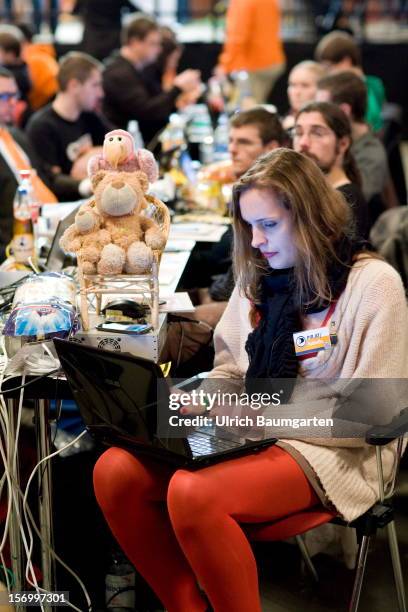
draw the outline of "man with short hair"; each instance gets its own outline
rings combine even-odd
[[[50,192],[43,182],[44,175],[40,163],[24,133],[13,125],[15,105],[19,95],[17,84],[11,72],[4,68],[0,68],[0,195],[1,199],[0,214],[0,262],[4,259],[5,249],[12,237],[13,211],[13,203],[16,191],[20,181],[19,171],[35,168],[36,174],[32,174],[32,183],[35,196],[40,203],[51,203],[56,201],[54,194]]]
[[[161,51],[161,36],[158,25],[155,20],[143,14],[139,14],[131,20],[122,32],[122,47],[107,60],[103,77],[105,93],[104,110],[109,120],[117,127],[126,129],[129,121],[137,119],[145,144],[149,143],[157,133],[161,129],[166,125],[169,116],[175,109],[176,100],[182,92],[192,93],[197,92],[197,98],[200,91],[200,73],[196,70],[186,70],[176,76],[170,90],[163,91],[161,83],[155,80],[154,75],[144,69],[156,61]]]
[[[382,127],[383,123],[382,118],[382,108],[385,102],[385,89],[382,81],[379,77],[371,75],[364,75],[362,68],[362,58],[360,48],[351,34],[341,31],[333,31],[323,37],[319,42],[315,51],[315,59],[327,68],[330,73],[336,73],[346,71],[351,71],[362,78],[366,87],[366,107],[364,119],[372,128],[374,132],[378,132]]]
[[[281,123],[276,113],[272,113],[261,107],[256,107],[252,109],[233,116],[230,122],[229,145],[229,150],[231,157],[233,171],[237,179],[250,168],[259,156],[283,145],[285,138],[285,133]]]
[[[103,98],[101,64],[92,57],[80,52],[72,52],[63,57],[59,66],[58,79],[59,91],[54,101],[38,111],[31,118],[27,127],[27,133],[38,155],[42,160],[47,169],[49,186],[63,202],[89,196],[91,192],[90,182],[86,173],[86,159],[95,152],[95,147],[102,146],[105,134],[111,127],[96,112]]]
[[[383,191],[389,179],[388,163],[385,150],[379,139],[373,135],[364,119],[366,107],[366,87],[362,78],[349,70],[324,77],[318,81],[318,89],[316,97],[317,101],[326,102],[332,102],[340,106],[349,118],[351,124],[353,141],[351,150],[361,175],[363,195],[371,208],[370,201],[374,198],[380,199]]]

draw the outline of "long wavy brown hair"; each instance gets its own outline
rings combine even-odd
[[[328,265],[336,259],[336,245],[347,235],[352,235],[352,213],[342,194],[331,187],[314,161],[301,154],[289,149],[280,148],[260,157],[256,162],[239,180],[233,187],[232,209],[234,230],[234,270],[239,288],[249,300],[255,304],[259,302],[260,279],[271,270],[259,251],[251,246],[252,234],[251,226],[242,219],[240,208],[240,196],[246,191],[252,188],[270,190],[277,197],[280,204],[291,212],[293,224],[293,237],[297,250],[297,257],[294,268],[297,300],[300,308],[332,299],[328,277]]]

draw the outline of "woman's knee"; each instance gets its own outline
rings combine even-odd
[[[123,449],[114,446],[103,453],[95,464],[93,478],[95,495],[99,504],[105,512],[109,512],[110,508],[116,508],[118,503],[127,503],[130,497],[137,491],[138,495],[142,497],[146,494],[151,486],[151,478],[142,462],[130,453]]]
[[[183,528],[188,529],[193,529],[202,522],[203,516],[209,516],[214,503],[212,491],[208,484],[199,474],[183,470],[178,470],[173,476],[170,481],[167,493],[167,504],[170,517],[174,528],[179,529]]]

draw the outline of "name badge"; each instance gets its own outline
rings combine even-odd
[[[332,346],[331,334],[328,326],[299,332],[293,334],[293,337],[296,355],[299,357],[308,354],[330,349]]]

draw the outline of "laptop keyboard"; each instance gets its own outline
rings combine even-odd
[[[215,436],[207,435],[196,431],[188,436],[188,442],[193,455],[194,456],[201,456],[210,455],[227,451],[237,447],[237,446],[241,446],[241,443],[231,440],[219,438]]]

